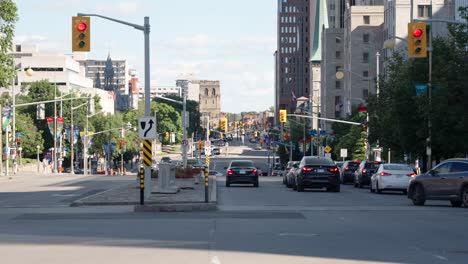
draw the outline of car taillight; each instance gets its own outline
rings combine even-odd
[[[310,172],[314,170],[313,168],[307,167],[303,167],[302,170],[304,172]]]
[[[366,169],[362,169],[362,173],[366,174],[365,173],[368,171]]]
[[[347,166],[346,165],[345,170],[349,170],[349,167]]]
[[[229,169],[227,173],[228,175],[232,175],[233,173],[232,169]]]
[[[257,175],[258,171],[257,169],[254,169],[253,172],[254,175]]]
[[[406,175],[409,177],[415,177],[418,175],[415,173],[410,173]]]
[[[328,171],[334,173],[338,171],[338,168],[336,167],[331,167],[333,168],[328,168]]]
[[[380,176],[388,176],[393,175],[391,173],[383,172],[382,173],[381,171]]]

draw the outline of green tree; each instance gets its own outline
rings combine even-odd
[[[354,149],[352,153],[352,159],[355,160],[365,160],[366,158],[366,132],[364,131],[363,130],[360,134],[360,136],[357,141]]]
[[[0,3],[0,87],[6,87],[11,84],[12,80],[16,74],[15,69],[13,57],[8,53],[12,45],[12,42],[14,35],[15,24],[18,19],[17,10],[16,4],[10,0],[1,0]]]
[[[35,158],[36,156],[37,150],[36,146],[39,146],[42,152],[43,148],[44,140],[42,136],[43,131],[39,132],[32,119],[29,115],[18,113],[16,116],[16,132],[24,135],[20,137],[20,141],[17,145],[22,147],[22,153],[23,157],[30,158]]]

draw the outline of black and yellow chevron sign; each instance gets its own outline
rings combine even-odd
[[[152,163],[152,140],[143,140],[143,163],[144,167],[151,167]]]

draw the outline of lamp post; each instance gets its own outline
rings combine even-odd
[[[39,154],[40,146],[38,145],[36,146],[37,152],[37,171],[39,174],[40,170],[40,165]]]
[[[12,135],[12,146],[16,147],[16,106],[15,108],[16,102],[16,95],[15,82],[13,79],[12,86]],[[28,68],[25,72],[27,76],[32,76],[34,72],[29,66]],[[20,72],[22,68],[20,64],[19,67],[15,67],[15,72]],[[19,76],[18,77],[18,85],[21,89],[21,84]],[[7,166],[8,164],[8,155],[7,157]],[[7,141],[8,143],[8,138]]]

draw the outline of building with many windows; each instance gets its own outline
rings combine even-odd
[[[76,58],[85,69],[86,77],[92,79],[94,87],[108,91],[113,92],[116,100],[115,107],[117,111],[124,111],[130,108],[130,94],[132,93],[129,89],[130,71],[126,60],[112,60],[109,54],[106,60],[82,59],[79,54],[74,54]]]
[[[347,7],[345,11],[344,46],[344,66],[342,70],[343,74],[344,104],[344,110],[345,114],[350,114],[352,105],[362,104],[368,98],[369,94],[376,92],[376,87],[377,63],[380,65],[382,63],[377,61],[382,48],[383,42],[382,34],[384,21],[384,10],[383,1],[358,0],[352,1],[348,0]]]
[[[275,76],[275,109],[285,109],[292,113],[296,107],[295,99],[304,96],[309,96],[309,41],[310,37],[309,18],[309,1],[301,0],[278,0],[277,31],[277,50],[275,54],[275,67],[276,71]]]

